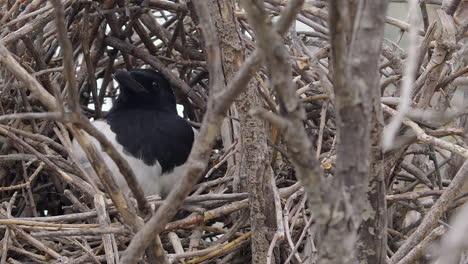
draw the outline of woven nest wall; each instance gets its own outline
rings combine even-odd
[[[292,1],[266,0],[258,15],[274,22],[255,21],[255,8],[244,8],[234,1],[183,1],[149,0],[140,1],[34,0],[16,1],[0,0],[0,215],[1,263],[146,263],[313,263],[322,257],[317,250],[330,250],[332,230],[344,230],[332,223],[358,223],[348,214],[362,215],[342,208],[361,208],[352,201],[368,195],[358,188],[347,197],[345,187],[331,188],[343,172],[344,159],[340,152],[340,129],[355,130],[343,126],[344,114],[337,85],[340,60],[332,60],[336,29],[328,18],[333,7],[326,1]],[[466,87],[467,70],[465,1],[448,18],[440,13],[441,1],[427,1],[430,12],[421,4],[422,15],[414,31],[419,44],[410,112],[397,130],[392,146],[385,151],[374,144],[381,158],[379,182],[384,186],[374,198],[383,206],[379,213],[389,221],[383,226],[373,222],[374,228],[386,236],[383,256],[409,254],[400,246],[418,230],[433,230],[421,224],[424,215],[433,213],[440,222],[431,225],[437,232],[424,232],[408,250],[413,249],[424,237],[434,241],[447,231],[444,226],[452,213],[465,202],[466,192],[457,176],[466,172],[464,160],[468,157],[464,135],[466,103],[456,104],[464,93],[458,87]],[[152,68],[162,73],[172,85],[181,115],[200,131],[185,182],[178,184],[169,204],[157,196],[143,197],[136,192],[129,196],[116,187],[94,188],[73,156],[70,142],[84,132],[100,137],[89,121],[105,117],[120,92],[112,76],[115,69]],[[413,43],[403,45],[413,24],[388,16],[386,28],[396,33],[384,41],[378,55],[378,92],[371,96],[379,99],[380,122],[375,133],[382,133],[384,125],[390,124],[402,99],[403,79]],[[436,201],[442,194],[449,202],[441,208]],[[348,158],[364,152],[350,146]],[[344,220],[329,212],[343,210]],[[265,44],[285,48],[276,53]],[[417,258],[424,260],[425,243]],[[272,34],[258,35],[262,27]],[[434,62],[441,66],[432,70]],[[89,151],[94,154],[99,145]]]

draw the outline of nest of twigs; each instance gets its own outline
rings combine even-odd
[[[169,76],[185,118],[198,128],[210,109],[209,99],[216,91],[209,78],[210,38],[202,37],[204,18],[197,15],[192,1],[116,1],[56,0],[48,2],[37,0],[16,1],[0,0],[0,114],[0,215],[1,263],[116,263],[123,257],[136,233],[165,202],[158,197],[148,197],[149,211],[129,196],[120,202],[107,190],[93,191],[72,156],[70,144],[79,129],[87,129],[87,122],[82,118],[97,119],[104,117],[118,94],[118,88],[110,76],[115,69],[152,68]],[[238,126],[243,119],[231,108],[219,135],[215,139],[208,164],[175,216],[161,230],[139,261],[147,263],[252,263],[251,236],[258,226],[252,223],[252,193],[244,182],[249,176],[242,175],[245,164]],[[398,135],[408,135],[388,152],[383,166],[386,190],[383,195],[392,211],[382,213],[389,216],[387,255],[391,257],[421,222],[421,217],[409,220],[406,212],[412,210],[423,214],[435,204],[432,199],[444,194],[452,179],[448,177],[462,163],[452,154],[468,150],[441,146],[434,138],[448,137],[462,142],[463,129],[455,123],[461,115],[438,115],[430,125],[422,118],[418,124],[408,119]],[[289,31],[284,39],[292,66],[292,80],[305,114],[302,121],[304,133],[314,148],[311,158],[318,159],[324,179],[333,179],[337,157],[337,114],[332,99],[333,89],[329,71],[330,43],[328,24],[328,4],[323,1],[311,1],[303,6],[297,17],[303,28]],[[263,230],[269,242],[267,258],[270,263],[313,263],[316,259],[316,235],[314,214],[308,205],[306,191],[296,177],[297,158],[276,126],[268,127],[264,141],[275,184],[272,199],[265,197],[265,203],[271,202],[275,212],[269,215],[277,228]],[[393,107],[397,104],[406,53],[393,42],[384,42],[380,66],[381,75],[380,83],[386,123],[395,113]],[[250,107],[267,109],[272,113],[281,114],[282,94],[270,88],[269,70],[266,65],[254,75],[257,104]],[[248,23],[246,12],[234,3],[231,14],[242,44],[232,50],[242,50],[245,57],[256,55],[255,26]],[[456,89],[451,82],[466,73],[466,64],[462,67],[448,55],[442,63],[458,66],[444,68],[436,85],[443,96],[452,97]],[[433,43],[423,42],[417,84],[423,87],[434,46],[440,38],[432,37]],[[278,18],[288,1],[268,0],[265,5],[268,16]],[[387,21],[404,35],[409,29],[408,23],[387,17]],[[463,204],[465,195],[459,195],[444,212]],[[232,40],[221,39],[222,56],[235,56],[223,49]],[[459,44],[448,50],[454,57],[461,56]],[[426,137],[416,136],[408,132],[409,128],[419,128]],[[233,78],[236,73],[224,68],[227,80]],[[428,37],[431,24],[417,34]],[[413,107],[422,109],[427,105],[421,104]],[[419,98],[429,91],[422,89]],[[455,38],[459,42],[465,32]]]

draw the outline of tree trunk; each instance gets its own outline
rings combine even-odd
[[[249,115],[249,110],[261,106],[261,101],[256,91],[257,81],[251,80],[246,91],[240,95],[236,102],[240,123],[240,159],[235,161],[240,163],[238,170],[238,181],[234,187],[240,191],[248,191],[250,196],[249,203],[252,232],[252,263],[266,263],[270,239],[269,234],[274,234],[276,228],[274,199],[272,187],[273,176],[272,169],[269,163],[269,153],[267,147],[267,128],[265,123]],[[234,1],[210,0],[206,3],[209,8],[212,20],[216,28],[217,35],[220,45],[222,56],[221,60],[223,69],[225,84],[229,83],[244,61],[245,53],[234,13]],[[224,123],[225,130],[236,129],[231,120]],[[229,143],[224,138],[230,139],[227,131],[223,140],[226,148]]]
[[[330,22],[332,50],[332,61],[338,134],[337,149],[337,159],[335,189],[339,191],[335,196],[337,209],[340,213],[334,214],[331,228],[324,238],[321,263],[340,263],[368,261],[370,263],[384,263],[386,246],[386,219],[385,188],[382,171],[383,160],[380,145],[380,139],[383,123],[379,97],[379,79],[378,64],[383,36],[383,32],[386,1],[361,1],[357,3],[351,3],[337,0],[330,3]],[[337,250],[343,254],[335,254]]]

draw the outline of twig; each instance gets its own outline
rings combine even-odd
[[[50,93],[46,91],[38,81],[33,77],[15,60],[11,54],[4,45],[4,42],[0,41],[0,61],[6,69],[7,68],[18,80],[22,81],[35,97],[36,97],[51,111],[58,109],[55,99]]]
[[[405,69],[401,91],[400,102],[398,108],[398,113],[393,117],[391,122],[385,129],[382,136],[382,145],[384,150],[390,148],[393,143],[394,139],[403,119],[410,107],[411,101],[412,86],[415,80],[415,76],[417,72],[417,58],[418,54],[417,47],[417,15],[416,17],[417,4],[417,0],[411,0],[409,10],[410,18],[409,41],[407,64]]]
[[[439,264],[446,263],[457,263],[461,255],[462,249],[466,247],[466,241],[464,236],[468,231],[467,229],[468,227],[466,220],[468,216],[468,205],[466,202],[465,204],[456,215],[452,223],[452,228],[448,230],[448,232],[442,239],[441,245],[440,256],[435,263]]]
[[[468,158],[468,149],[434,137],[428,135],[414,122],[404,117],[401,121],[406,125],[412,128],[416,135],[418,139],[426,143],[448,150],[464,157],[464,158]],[[396,111],[385,105],[381,105],[384,111],[393,115],[395,115],[398,113]]]
[[[61,255],[40,241],[13,225],[9,225],[10,228],[15,231],[16,235],[21,237],[27,241],[34,247],[46,253],[55,259],[58,259],[62,257]]]
[[[193,264],[198,263],[211,258],[225,254],[231,249],[236,246],[248,239],[251,235],[251,232],[247,232],[242,236],[225,245],[219,249],[213,251],[205,256],[201,257],[185,262],[187,264]]]
[[[65,16],[64,7],[61,0],[50,0],[54,8],[55,20],[58,33],[58,38],[61,48],[63,55],[63,74],[68,83],[68,87],[69,99],[68,103],[70,108],[72,112],[76,112],[80,109],[78,105],[79,101],[78,91],[75,74],[73,58],[73,49],[70,41],[67,36],[67,30],[65,24]]]
[[[441,225],[433,230],[417,245],[413,248],[411,250],[405,257],[398,262],[400,264],[407,264],[414,263],[424,252],[432,243],[442,236],[445,232],[445,227]],[[449,262],[442,262],[445,263],[451,263]]]
[[[423,219],[421,223],[411,236],[405,242],[398,250],[392,258],[391,258],[389,263],[394,264],[399,263],[404,257],[408,255],[411,249],[412,249],[424,239],[427,235],[437,224],[439,219],[448,208],[450,204],[453,199],[459,192],[468,174],[468,161],[465,161],[462,166],[457,173],[448,187],[432,207],[426,214]]]

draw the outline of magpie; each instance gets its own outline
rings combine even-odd
[[[128,162],[144,192],[146,196],[157,194],[164,197],[168,194],[182,172],[181,167],[186,161],[191,150],[195,135],[195,131],[188,122],[178,115],[176,107],[176,100],[169,82],[161,73],[148,69],[135,69],[130,71],[118,70],[112,75],[120,86],[120,92],[117,99],[104,120],[93,121],[93,125],[100,131],[104,133],[117,150]],[[111,171],[118,186],[128,194],[130,191],[123,176],[114,162],[100,147],[97,141],[91,137],[93,142],[101,152],[104,160]],[[98,178],[76,140],[73,143],[73,149],[78,159],[93,177]]]

